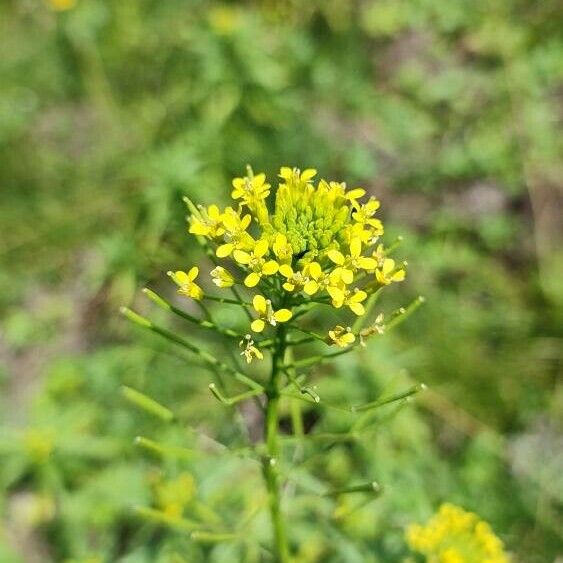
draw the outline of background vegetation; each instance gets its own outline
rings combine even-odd
[[[386,312],[422,293],[428,302],[402,326],[358,355],[318,372],[319,394],[334,401],[364,401],[423,380],[431,389],[399,412],[382,410],[359,440],[298,448],[288,507],[299,561],[389,562],[407,558],[404,526],[427,518],[443,500],[456,503],[488,519],[519,562],[546,562],[563,556],[562,388],[560,383],[563,304],[561,233],[562,174],[563,12],[558,0],[365,0],[219,2],[127,0],[9,0],[0,5],[0,188],[0,413],[0,562],[268,561],[268,531],[256,463],[225,451],[220,444],[241,448],[253,439],[252,408],[225,410],[207,391],[210,375],[171,348],[130,328],[117,314],[118,305],[136,302],[137,309],[159,316],[138,294],[143,284],[174,294],[164,272],[202,259],[186,236],[182,194],[207,204],[228,195],[230,177],[241,174],[247,162],[273,176],[281,164],[318,168],[322,174],[365,186],[382,200],[389,240],[401,232],[405,238],[400,254],[409,260],[409,278],[383,306]],[[235,528],[246,525],[248,542],[203,544],[134,512],[139,505]],[[163,425],[125,401],[119,389],[125,384],[148,393],[177,412],[182,424]],[[206,455],[156,458],[133,445],[135,435],[203,451]],[[319,498],[317,492],[375,478],[385,489],[380,497]],[[350,421],[322,408],[306,413],[306,432],[331,432],[348,427]]]

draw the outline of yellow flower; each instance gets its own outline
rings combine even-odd
[[[292,315],[291,311],[283,308],[276,311],[273,310],[270,300],[265,299],[265,297],[261,295],[255,295],[252,302],[255,310],[258,314],[259,318],[253,321],[250,328],[255,332],[262,332],[267,324],[275,326],[279,323],[290,321]]]
[[[378,282],[383,285],[388,285],[394,282],[399,282],[405,280],[405,270],[402,268],[395,271],[395,261],[390,258],[384,258],[382,263],[380,267],[375,270],[375,275]]]
[[[360,240],[364,245],[370,246],[376,242],[379,237],[379,234],[375,234],[374,230],[370,227],[366,228],[364,224],[356,222],[348,225],[344,233],[346,241],[349,243],[356,238]]]
[[[212,280],[215,285],[221,288],[227,288],[232,286],[235,282],[234,278],[230,272],[221,266],[218,266],[212,270],[211,273],[213,279]]]
[[[493,532],[487,523],[479,519],[477,515],[450,504],[444,504],[425,526],[416,524],[409,526],[406,532],[406,539],[411,549],[425,555],[428,562],[445,563],[509,563],[509,558],[504,551],[503,543]]]
[[[281,167],[279,176],[283,179],[288,183],[300,184],[301,183],[306,184],[312,182],[312,180],[317,173],[317,169],[306,169],[302,172],[297,168]]]
[[[279,262],[288,264],[291,263],[293,252],[292,246],[288,242],[286,235],[278,232],[275,236],[273,246],[272,244],[272,249]]]
[[[250,253],[240,250],[235,250],[233,256],[238,263],[248,267],[251,271],[245,279],[244,284],[248,287],[255,287],[260,281],[263,276],[271,276],[278,272],[279,266],[277,262],[273,260],[266,261],[264,257],[268,251],[268,244],[266,240],[261,240],[256,243],[252,252]]]
[[[221,236],[225,231],[222,224],[223,216],[216,205],[210,205],[207,209],[201,205],[199,208],[200,217],[193,215],[190,218],[190,223],[189,232],[192,234],[214,238]]]
[[[355,335],[351,331],[350,327],[345,328],[337,324],[332,330],[329,330],[328,334],[331,342],[328,343],[339,345],[337,346],[341,347],[347,347],[355,341]]]
[[[296,290],[300,290],[304,287],[308,280],[304,275],[303,272],[295,272],[291,266],[287,264],[282,264],[279,269],[279,272],[288,280],[284,282],[282,287],[287,291],[292,292]]]
[[[215,254],[220,258],[224,258],[232,254],[235,249],[242,250],[249,250],[254,246],[255,242],[253,238],[246,232],[251,222],[251,215],[249,214],[242,216],[229,206],[225,211],[222,217],[226,242],[218,247]]]
[[[264,358],[263,354],[254,344],[253,338],[249,334],[245,336],[245,339],[240,341],[239,345],[242,349],[240,355],[245,357],[247,363],[250,364],[254,358],[261,360]]]
[[[339,250],[333,249],[329,250],[327,254],[330,260],[338,266],[334,271],[335,275],[339,277],[345,284],[351,284],[354,279],[354,274],[358,269],[371,270],[375,269],[377,265],[376,261],[372,258],[361,256],[362,248],[362,244],[360,238],[355,238],[350,243],[350,255],[344,256]]]
[[[380,220],[373,217],[380,206],[380,202],[376,199],[372,197],[366,204],[359,204],[354,202],[355,211],[352,212],[352,217],[355,221],[364,225],[368,225],[378,233],[376,234],[383,234],[383,226]]]
[[[234,178],[232,182],[233,188],[231,195],[234,200],[241,199],[243,205],[253,206],[258,202],[265,199],[270,194],[270,184],[266,183],[266,177],[264,173],[260,173],[251,177]]]
[[[386,251],[384,248],[383,244],[378,244],[378,245],[374,251],[373,250],[372,257],[376,260],[378,268],[379,267],[381,267],[386,256]]]
[[[306,264],[303,270],[303,273],[306,279],[303,289],[307,295],[312,296],[320,290],[326,289],[331,284],[330,275],[322,271],[321,265],[317,262],[311,262]]]
[[[183,271],[168,272],[168,274],[177,285],[179,286],[178,293],[197,300],[201,300],[203,296],[203,290],[193,281],[197,278],[199,271],[198,267],[194,266],[187,273]]]
[[[343,305],[348,307],[358,316],[365,314],[365,309],[362,303],[367,297],[367,293],[355,287],[353,291],[347,289],[342,285],[341,287],[335,286],[329,286],[327,290],[332,299],[332,305],[336,308],[341,308]]]
[[[327,182],[323,180],[322,183],[322,188],[329,192],[333,198],[341,197],[353,204],[356,203],[356,200],[364,196],[366,192],[363,188],[356,188],[349,191],[346,190],[346,182],[334,182],[336,181]]]

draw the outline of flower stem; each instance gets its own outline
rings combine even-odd
[[[284,520],[281,508],[281,491],[278,466],[280,453],[278,434],[279,424],[279,402],[280,398],[279,379],[282,372],[286,346],[286,335],[284,325],[279,325],[276,335],[274,348],[272,356],[272,369],[270,381],[266,391],[265,437],[267,454],[263,462],[263,472],[268,494],[270,513],[273,531],[276,559],[277,563],[289,563],[289,550]]]

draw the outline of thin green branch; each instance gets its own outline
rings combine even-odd
[[[359,485],[347,487],[330,491],[323,494],[323,496],[338,496],[343,494],[360,493],[369,493],[374,494],[378,496],[382,493],[383,489],[376,481],[371,481],[371,482]]]
[[[122,386],[121,390],[123,395],[128,401],[149,414],[158,418],[166,422],[171,422],[174,418],[173,412],[150,397],[134,389],[127,386]]]
[[[123,315],[139,326],[157,334],[178,345],[189,350],[194,354],[202,359],[204,363],[211,367],[220,369],[230,374],[239,381],[252,389],[257,390],[264,391],[263,386],[246,375],[234,369],[218,359],[210,353],[179,336],[153,323],[148,319],[142,316],[128,308],[122,307],[120,310]]]
[[[134,441],[135,445],[153,454],[155,454],[163,458],[168,457],[176,459],[188,460],[192,460],[194,456],[200,455],[197,451],[182,447],[163,445],[151,439],[141,436],[137,436]]]
[[[210,383],[208,387],[212,394],[223,404],[230,406],[234,405],[240,402],[250,398],[255,397],[262,394],[262,390],[257,389],[249,391],[236,395],[232,397],[226,397],[219,391],[214,383]]]
[[[420,383],[402,392],[358,406],[351,407],[351,412],[355,412],[357,413],[377,408],[405,399],[422,391],[428,387],[424,384]]]
[[[411,302],[407,307],[402,307],[395,313],[391,319],[385,326],[386,332],[394,328],[404,321],[413,313],[425,302],[425,298],[423,296],[419,296]]]
[[[177,308],[165,299],[149,288],[144,288],[142,291],[145,295],[160,307],[165,310],[173,313],[185,320],[202,328],[209,329],[226,336],[238,339],[242,339],[244,336],[231,329],[221,327],[210,320],[205,320],[199,319],[182,310]]]

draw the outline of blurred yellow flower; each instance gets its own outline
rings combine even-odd
[[[394,282],[399,282],[404,280],[406,274],[404,269],[402,268],[395,270],[395,261],[390,258],[384,258],[381,266],[375,270],[375,275],[378,282],[383,285],[388,285]]]
[[[222,266],[218,266],[211,271],[212,280],[215,285],[221,288],[231,287],[235,282],[235,280],[231,273]]]
[[[413,550],[426,556],[428,563],[509,563],[510,559],[504,550],[503,543],[494,533],[488,523],[483,521],[475,514],[451,504],[443,504],[437,514],[433,516],[427,524],[423,526],[416,524],[410,526],[405,533],[409,547]]]
[[[246,335],[245,339],[240,341],[239,345],[242,349],[241,355],[245,357],[247,363],[250,364],[253,360],[255,358],[259,360],[263,360],[263,354],[255,345],[254,341],[250,335]]]
[[[333,329],[328,331],[329,339],[329,343],[338,345],[340,347],[347,347],[355,341],[355,335],[351,331],[350,327],[345,328],[337,324]]]
[[[77,2],[76,0],[48,0],[49,7],[55,11],[66,11],[70,10],[76,6]]]

